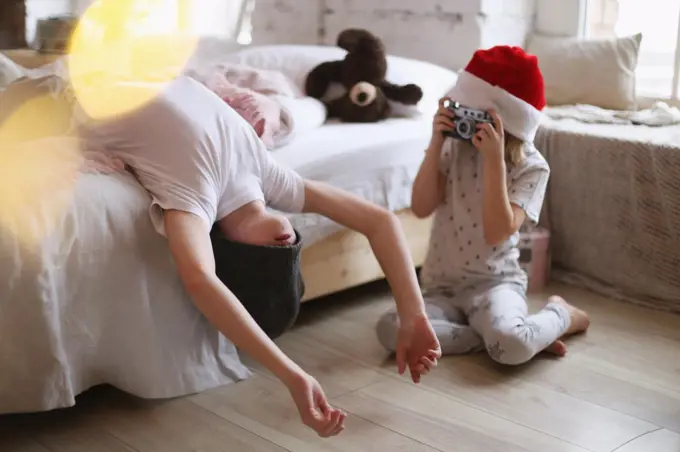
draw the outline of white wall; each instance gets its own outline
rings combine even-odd
[[[535,0],[298,0],[257,0],[253,20],[253,44],[289,43],[306,44],[334,44],[338,33],[348,27],[359,27],[368,29],[383,39],[389,53],[426,60],[456,69],[463,67],[476,49],[502,43],[506,44],[523,45],[533,23]]]
[[[584,25],[586,5],[586,0],[537,0],[536,9],[536,13],[535,32],[543,35],[556,36],[580,36]]]
[[[333,44],[339,32],[348,26],[364,27],[379,35],[384,41],[390,53],[423,59],[457,69],[465,64],[474,50],[500,44],[523,45],[528,34],[535,28],[536,32],[549,35],[574,36],[579,34],[582,26],[586,0],[257,0],[253,21],[253,43],[316,43]],[[69,12],[72,4],[82,8],[92,0],[27,0],[29,39],[33,39],[36,19]],[[221,31],[217,17],[234,14],[233,8],[211,9],[221,14],[212,14],[205,28]],[[242,0],[210,0],[210,3],[236,5]],[[231,31],[234,23],[225,18],[224,32]]]

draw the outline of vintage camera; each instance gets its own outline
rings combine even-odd
[[[471,140],[476,133],[478,124],[485,123],[493,124],[493,119],[489,113],[485,111],[474,109],[460,105],[460,103],[446,99],[443,106],[454,113],[454,120],[455,128],[444,133],[444,135],[455,139],[464,140]]]

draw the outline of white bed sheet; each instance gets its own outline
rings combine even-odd
[[[128,174],[119,173],[113,175],[81,174],[73,190],[69,187],[41,195],[38,206],[22,218],[28,229],[40,231],[49,223],[55,200],[67,198],[71,200],[52,233],[39,243],[22,242],[0,227],[0,401],[0,414],[43,411],[73,406],[77,395],[94,386],[107,383],[142,398],[170,398],[198,392],[246,378],[251,374],[240,360],[235,347],[215,330],[194,306],[182,286],[166,242],[153,228],[148,212],[150,199],[146,191]]]
[[[363,124],[350,124],[330,123],[301,135],[292,143],[274,151],[273,154],[276,160],[292,168],[305,178],[326,182],[393,211],[404,209],[410,206],[411,188],[431,135],[431,118],[423,116],[416,118],[393,118],[379,123]],[[325,218],[310,214],[290,214],[289,218],[304,240],[304,246],[308,247],[341,229],[339,225]]]

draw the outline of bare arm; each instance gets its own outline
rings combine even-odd
[[[408,368],[415,383],[434,366],[441,355],[441,348],[438,340],[425,312],[424,303],[417,279],[414,266],[401,225],[395,215],[385,209],[343,191],[319,182],[306,181],[304,211],[318,213],[366,236],[391,288],[396,304],[400,322],[399,336],[397,341],[396,354],[397,367],[401,375]]]
[[[424,304],[409,249],[399,221],[394,214],[372,203],[323,183],[312,181],[305,181],[305,200],[304,211],[320,214],[366,236],[393,292],[400,318],[404,320],[416,316],[424,316]]]
[[[261,329],[236,297],[219,279],[215,273],[215,264],[208,229],[203,220],[189,213],[177,211],[165,211],[165,227],[171,251],[177,266],[179,274],[185,288],[197,307],[213,325],[238,348],[246,352],[270,371],[287,386],[296,404],[303,422],[323,437],[337,435],[344,427],[345,413],[330,406],[318,383],[283,353]]]
[[[443,132],[454,128],[453,114],[442,105],[445,99],[441,99],[439,108],[433,120],[433,132],[424,160],[420,167],[412,189],[411,209],[418,218],[425,218],[431,215],[440,203],[444,202],[446,180],[440,169],[442,147],[445,141]]]
[[[506,174],[504,130],[501,118],[493,110],[489,112],[493,118],[494,124],[482,124],[473,139],[473,145],[481,152],[483,160],[483,225],[485,242],[489,245],[496,245],[504,241],[518,230],[524,221],[526,215],[523,209],[510,202]]]
[[[215,265],[209,233],[205,227],[203,220],[189,213],[177,211],[166,211],[165,216],[165,226],[171,252],[176,263],[180,277],[188,293],[198,308],[214,326],[233,342],[235,346],[245,351],[285,383],[289,382],[303,371],[278,348],[261,329],[236,297],[219,279],[215,273]]]
[[[484,171],[483,222],[484,236],[486,243],[493,246],[503,242],[514,233],[518,231],[525,218],[525,211],[518,206],[510,203],[507,190],[506,173],[506,166],[502,157],[490,156],[484,159]]]
[[[445,178],[439,169],[442,143],[436,142],[431,143],[426,152],[425,157],[419,169],[412,188],[411,209],[417,218],[426,218],[432,214],[439,204],[443,202],[445,195]]]

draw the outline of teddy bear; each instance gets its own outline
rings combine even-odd
[[[347,51],[344,59],[324,62],[314,67],[306,77],[305,90],[308,96],[323,100],[327,108],[329,118],[337,118],[344,122],[377,122],[390,116],[391,112],[390,101],[408,105],[416,105],[421,99],[423,95],[422,89],[415,84],[398,85],[391,83],[385,79],[387,72],[387,58],[383,42],[367,30],[351,28],[343,31],[338,35],[337,46]],[[332,82],[341,84],[345,91],[343,95],[328,101],[324,99]]]

